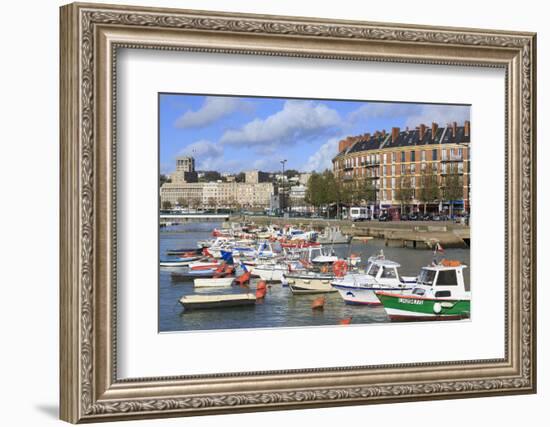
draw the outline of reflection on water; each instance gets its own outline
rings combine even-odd
[[[311,302],[320,295],[293,295],[289,289],[279,284],[270,285],[264,301],[251,306],[217,309],[185,311],[178,301],[182,296],[194,294],[255,292],[255,279],[251,283],[249,289],[239,287],[195,290],[192,282],[172,282],[170,275],[172,271],[181,271],[183,268],[161,268],[159,282],[159,328],[160,332],[248,328],[317,326],[322,325],[336,325],[341,319],[353,316],[353,324],[389,322],[383,307],[352,306],[344,304],[338,293],[324,294],[326,301],[324,310],[311,310]],[[408,276],[416,276],[421,268],[432,261],[432,252],[427,250],[385,247],[383,240],[375,239],[367,242],[354,242],[350,245],[338,245],[334,248],[337,255],[344,256],[354,253],[362,255],[362,266],[368,257],[383,249],[387,259],[401,263],[400,274]],[[205,223],[190,223],[185,225],[165,227],[160,234],[160,259],[168,258],[165,254],[168,249],[195,247],[197,241],[210,238],[212,229],[221,224]],[[469,266],[470,258],[470,249],[445,249],[445,258],[458,260]],[[466,286],[469,287],[470,272],[468,268],[464,270]]]

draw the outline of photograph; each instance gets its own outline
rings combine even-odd
[[[315,99],[159,92],[158,97],[159,194],[159,289],[159,332],[358,325],[403,322],[442,321],[469,321],[471,300],[470,263],[471,167],[471,105],[400,102],[379,100]]]

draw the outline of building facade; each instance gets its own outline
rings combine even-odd
[[[339,152],[333,159],[333,172],[337,178],[350,185],[369,181],[376,200],[370,200],[366,203],[374,210],[396,208],[408,211],[422,211],[425,204],[430,212],[450,210],[454,212],[470,210],[470,122],[466,121],[462,127],[455,122],[440,128],[435,122],[430,128],[422,124],[415,129],[402,131],[395,126],[389,134],[383,131],[346,138],[339,142]],[[423,189],[427,182],[435,182],[440,190],[438,198],[426,201],[426,193]],[[453,186],[462,190],[454,192],[453,200],[445,200],[445,188],[450,195],[451,176],[454,181]],[[403,200],[405,186],[407,190],[407,200]],[[432,173],[434,181],[430,177]]]
[[[269,208],[271,196],[275,194],[275,189],[273,183],[265,182],[259,182],[264,178],[257,171],[245,172],[245,183],[220,181],[212,182],[205,182],[187,181],[184,174],[194,173],[194,158],[191,162],[181,163],[182,168],[192,164],[192,170],[176,170],[172,177],[177,176],[171,182],[163,184],[160,189],[160,197],[161,207],[174,206],[178,205],[183,207],[215,209],[220,208],[237,208],[264,209]],[[178,157],[176,167],[180,166]]]

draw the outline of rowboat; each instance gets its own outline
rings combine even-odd
[[[168,260],[160,261],[160,266],[163,267],[177,267],[186,266],[200,258],[198,257],[192,257],[188,258],[180,258],[176,260]]]
[[[182,248],[180,249],[170,249],[166,251],[167,256],[168,255],[179,255],[187,253],[194,253],[198,255],[201,254],[201,249],[193,248]]]
[[[179,301],[182,306],[187,310],[221,308],[243,306],[253,306],[256,301],[256,296],[251,293],[243,293],[241,294],[225,294],[193,295],[183,296]]]
[[[217,273],[213,268],[208,270],[200,270],[177,272],[172,272],[171,277],[171,281],[191,281],[196,278],[211,278]]]
[[[198,278],[194,279],[194,285],[196,288],[211,287],[230,287],[234,281],[234,277],[225,277],[223,278]]]
[[[331,284],[339,293],[346,304],[353,305],[381,305],[380,301],[374,292],[380,290],[384,290],[392,292],[400,292],[411,289],[416,282],[416,277],[410,277],[400,276],[398,271],[400,264],[386,259],[382,257],[370,257],[364,273],[348,273],[343,277],[334,279]]]
[[[442,260],[439,264],[423,267],[420,272],[417,283],[411,290],[400,293],[390,292],[385,290],[375,291],[391,321],[428,320],[457,320],[470,318],[470,307],[471,293],[465,289],[463,271],[466,266],[457,261]]]
[[[331,281],[334,279],[334,275],[322,273],[318,273],[309,271],[308,272],[292,273],[284,274],[284,281],[290,288],[293,294],[303,294],[322,293],[337,292],[331,285]]]

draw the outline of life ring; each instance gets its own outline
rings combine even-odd
[[[346,273],[348,269],[348,265],[347,264],[344,260],[339,260],[333,263],[333,271],[336,277],[343,277]]]

